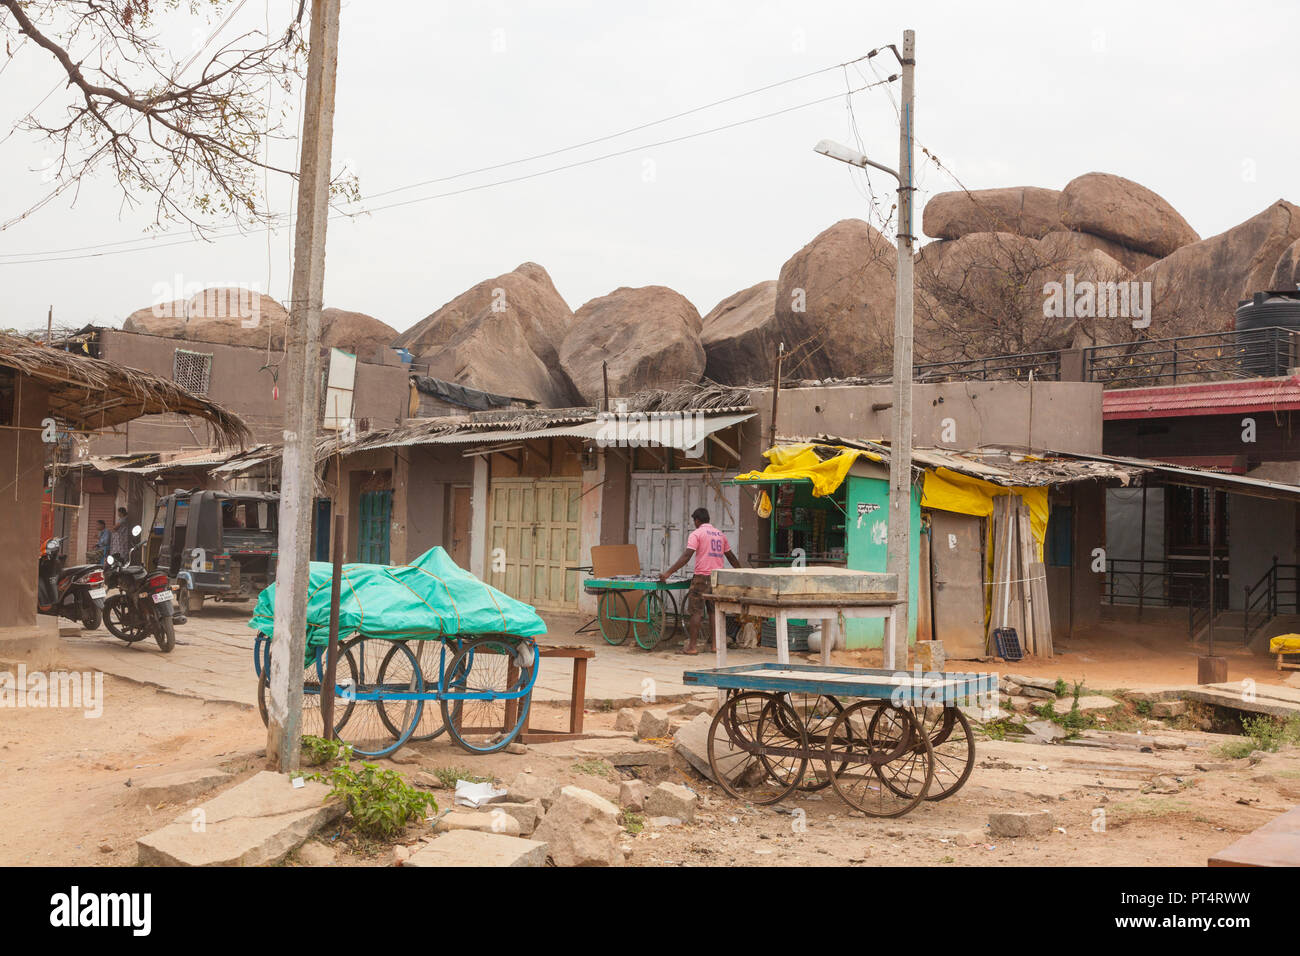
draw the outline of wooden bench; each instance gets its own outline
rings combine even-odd
[[[589,735],[583,733],[587,663],[595,657],[595,649],[584,645],[550,646],[538,645],[537,652],[540,658],[572,659],[573,667],[568,730],[529,729],[534,708],[530,707],[523,725],[516,739],[523,743],[543,743],[567,740],[584,739]],[[518,701],[506,701],[506,726],[515,726]],[[511,664],[509,680],[512,685],[518,677],[518,673]]]
[[[1208,865],[1214,867],[1300,867],[1300,806],[1282,814],[1218,852],[1208,860]]]

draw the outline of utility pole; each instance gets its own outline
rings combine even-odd
[[[299,764],[309,556],[315,477],[315,452],[320,383],[320,332],[338,48],[340,0],[313,0],[298,188],[291,312],[286,355],[285,416],[273,637],[269,684],[267,763],[283,773],[296,769]]]
[[[911,563],[912,439],[913,295],[913,181],[915,33],[905,29],[901,54],[900,155],[898,173],[897,281],[893,359],[893,428],[890,457],[890,511],[887,559],[887,572],[897,575],[897,596],[900,603],[890,646],[882,647],[884,668],[906,668],[909,636],[910,567]]]

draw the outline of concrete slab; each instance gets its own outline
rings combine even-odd
[[[845,596],[857,599],[877,598],[882,599],[894,598],[897,591],[896,575],[832,567],[809,566],[800,568],[722,568],[713,573],[713,587],[716,592],[744,591],[749,595],[762,594],[770,598],[796,600],[799,596],[815,597],[821,599]]]
[[[231,774],[216,768],[180,771],[132,782],[130,798],[133,802],[155,807],[163,804],[183,802],[231,781]]]
[[[193,810],[180,814],[171,823],[137,840],[138,864],[149,866],[255,866],[276,863],[307,840],[314,832],[343,816],[344,808],[339,801],[325,802],[330,788],[312,780],[296,788],[288,776],[265,770]]]
[[[545,842],[524,839],[497,833],[455,830],[437,838],[416,852],[402,864],[407,867],[542,867],[546,865],[548,846]]]
[[[437,820],[434,829],[437,833],[464,830],[502,834],[510,836],[521,836],[522,830],[519,820],[503,812],[494,813],[469,810],[456,810],[448,813]]]
[[[1121,705],[1119,701],[1100,695],[1084,695],[1077,700],[1080,712],[1101,711],[1112,709]],[[1053,705],[1054,711],[1059,714],[1065,714],[1071,711],[1075,703],[1073,697],[1058,698]]]

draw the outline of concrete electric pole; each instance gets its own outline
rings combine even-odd
[[[911,548],[910,542],[912,482],[913,259],[914,253],[913,216],[914,173],[913,167],[915,32],[905,29],[902,50],[889,46],[901,63],[900,156],[898,171],[873,161],[859,151],[830,140],[823,140],[814,147],[816,152],[861,168],[872,167],[888,173],[898,181],[898,207],[895,330],[893,354],[893,388],[888,535],[886,572],[896,574],[899,605],[893,632],[882,644],[884,668],[907,668],[908,656]]]
[[[299,765],[304,660],[306,641],[306,606],[314,490],[317,423],[321,377],[319,350],[339,28],[340,0],[313,0],[300,159],[290,321],[286,354],[284,447],[282,462],[273,646],[269,680],[267,763],[284,773]]]

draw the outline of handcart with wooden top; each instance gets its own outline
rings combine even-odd
[[[602,637],[611,645],[623,645],[630,633],[639,647],[652,651],[661,641],[672,638],[679,626],[683,608],[674,592],[686,591],[690,585],[689,577],[678,577],[662,583],[657,576],[639,574],[587,579],[584,584],[588,589],[601,592],[598,604],[598,619]]]
[[[351,564],[342,567],[335,682],[334,735],[361,756],[385,756],[409,740],[430,740],[446,731],[459,746],[473,753],[490,753],[507,747],[526,725],[540,657],[535,638],[546,633],[546,625],[531,606],[509,597],[456,566],[442,548],[434,548],[406,566]],[[307,617],[307,646],[303,680],[303,734],[321,734],[324,726],[320,706],[325,680],[329,628],[332,566],[315,561],[310,566]],[[264,722],[272,656],[275,584],[262,591],[249,626],[259,631],[253,647],[259,706]]]
[[[709,728],[707,751],[714,779],[729,795],[759,805],[776,803],[796,790],[813,791],[830,786],[850,806],[870,816],[900,817],[925,800],[942,800],[956,793],[970,777],[975,755],[974,735],[960,705],[985,703],[997,693],[997,675],[972,673],[922,674],[873,669],[768,662],[684,672],[683,683],[716,687],[726,694]]]

